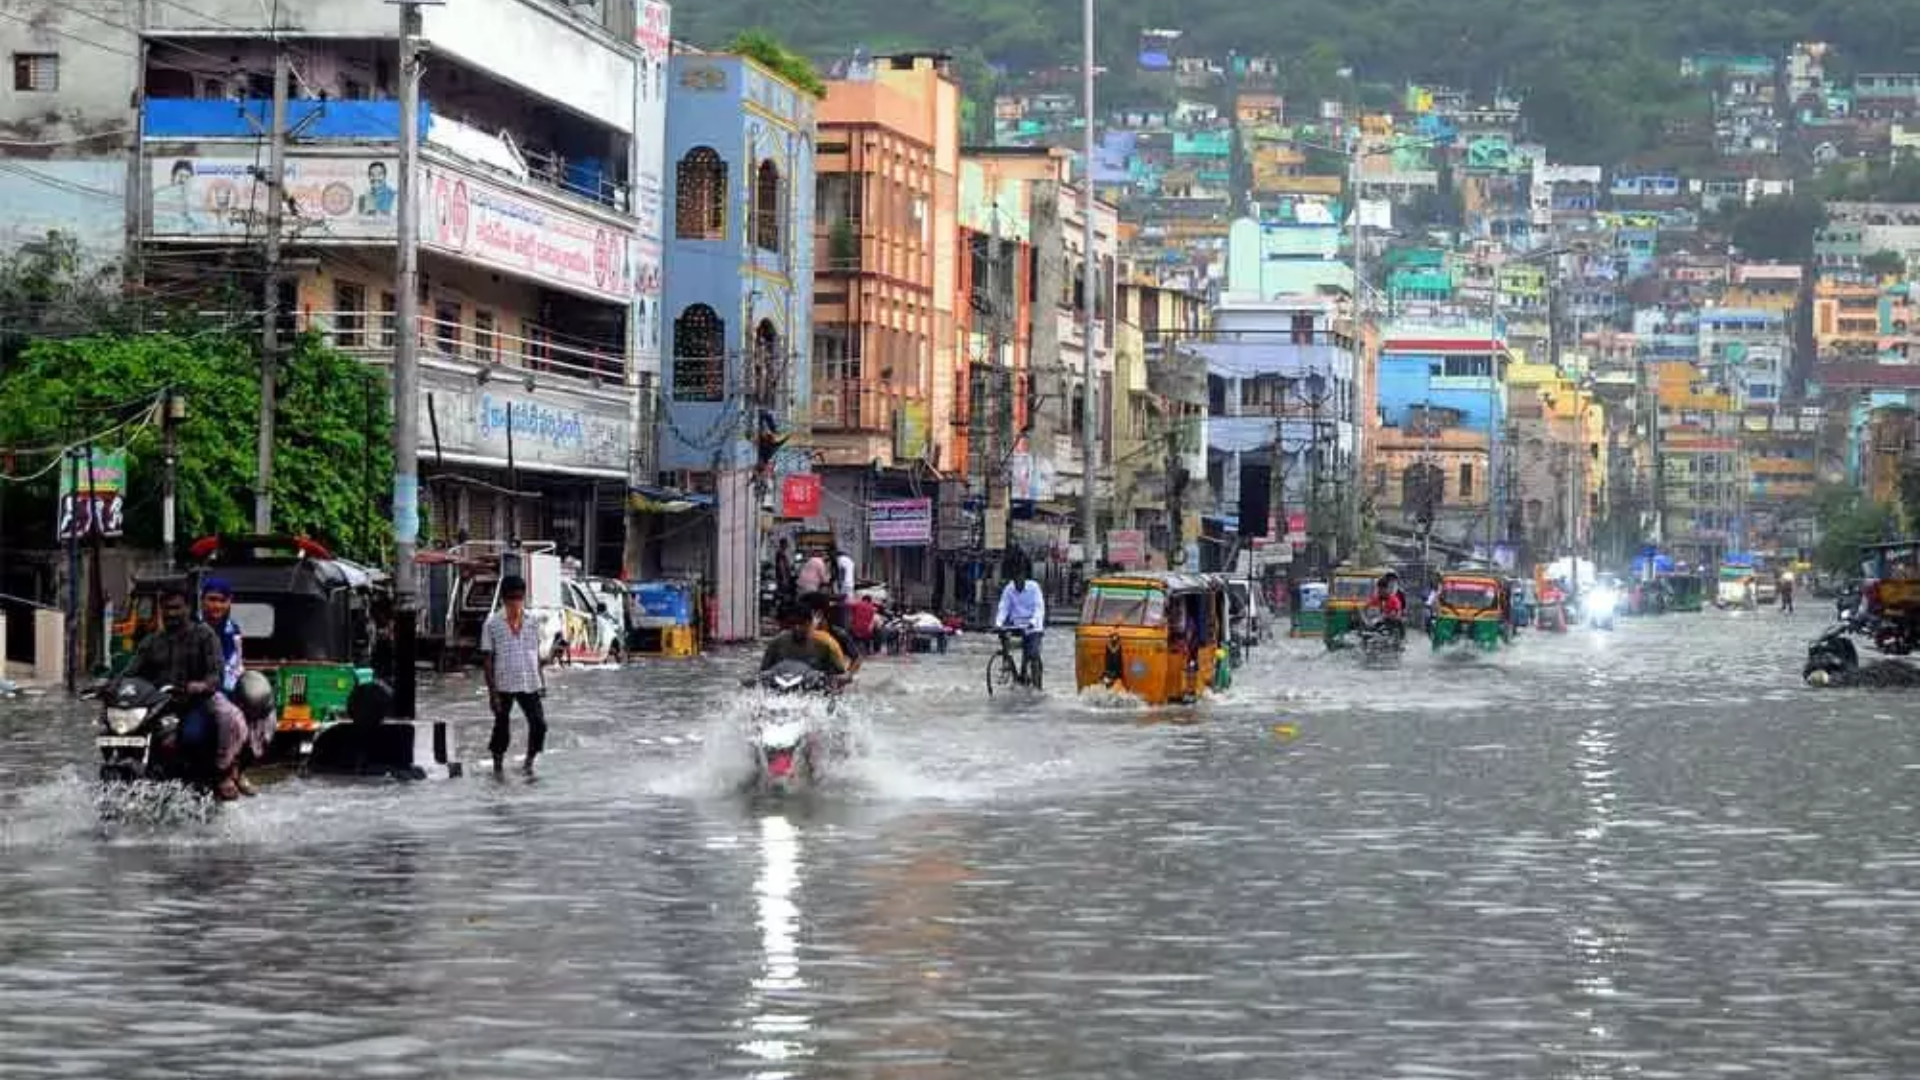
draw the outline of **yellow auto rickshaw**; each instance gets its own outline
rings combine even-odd
[[[1151,705],[1190,702],[1213,687],[1224,650],[1229,617],[1226,588],[1197,575],[1163,572],[1135,572],[1095,578],[1088,587],[1076,636],[1076,687],[1082,690],[1095,685],[1122,689]]]
[[[1431,647],[1437,650],[1453,644],[1472,643],[1485,650],[1492,650],[1512,640],[1511,595],[1509,584],[1494,573],[1461,572],[1444,574],[1440,581],[1436,606],[1430,626]]]
[[[1324,607],[1324,641],[1327,649],[1336,649],[1347,645],[1346,635],[1360,626],[1361,612],[1375,600],[1379,580],[1391,571],[1387,568],[1343,567],[1334,570]]]

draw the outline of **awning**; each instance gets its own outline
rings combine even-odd
[[[629,488],[629,508],[639,513],[678,513],[715,506],[715,496],[682,492],[672,489],[646,485],[634,485]]]

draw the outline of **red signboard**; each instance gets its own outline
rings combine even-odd
[[[822,482],[819,474],[797,473],[788,475],[783,479],[781,491],[781,509],[780,516],[788,518],[811,518],[819,515],[822,501]]]

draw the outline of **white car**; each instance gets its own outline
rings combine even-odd
[[[563,583],[559,633],[565,637],[568,660],[593,664],[618,661],[624,652],[624,635],[610,604],[597,589],[580,580],[568,580]]]

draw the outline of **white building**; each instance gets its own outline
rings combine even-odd
[[[627,484],[651,475],[650,398],[659,363],[661,204],[669,8],[664,3],[462,0],[423,8],[421,89],[421,468],[433,538],[550,539],[602,572],[619,568]],[[41,0],[0,23],[0,42],[14,61],[14,92],[1,98],[0,243],[9,249],[53,227],[71,231],[102,258],[121,258],[151,286],[177,291],[217,282],[259,289],[267,215],[276,47],[290,58],[280,317],[378,365],[392,358],[401,9],[383,0],[196,0],[190,5],[119,0]]]

